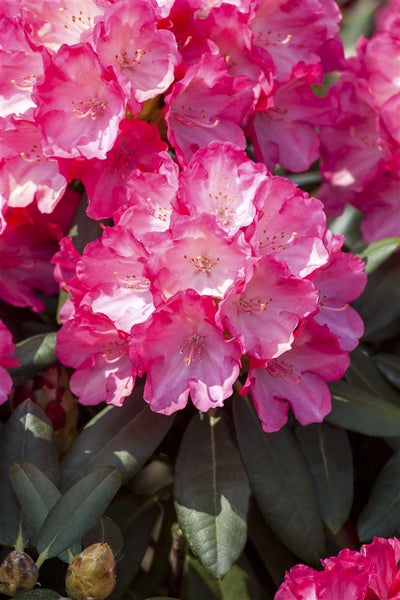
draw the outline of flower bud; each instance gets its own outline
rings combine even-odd
[[[115,572],[115,561],[110,546],[106,543],[95,543],[73,558],[67,570],[66,579],[66,591],[69,597],[73,600],[103,600],[110,595],[114,588],[116,583]]]
[[[13,597],[19,593],[33,589],[37,581],[39,571],[33,560],[29,555],[22,551],[14,550],[7,555],[0,566],[0,592]]]

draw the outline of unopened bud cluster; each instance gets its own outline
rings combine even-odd
[[[73,600],[103,600],[109,596],[113,590],[116,582],[115,569],[115,561],[110,546],[106,543],[95,543],[73,558],[68,568],[65,582],[67,595]]]
[[[0,566],[0,593],[10,596],[14,596],[19,593],[31,590],[36,584],[38,577],[38,569],[33,560],[27,553],[19,550],[14,550],[7,555]]]

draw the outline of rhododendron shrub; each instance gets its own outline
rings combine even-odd
[[[17,596],[24,591],[70,598],[159,598],[248,600],[279,599],[399,600],[400,385],[399,232],[399,0],[388,0],[378,8],[359,0],[8,0],[0,5],[0,465],[0,595]]]

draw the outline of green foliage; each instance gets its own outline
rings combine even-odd
[[[246,521],[250,489],[237,449],[231,436],[225,414],[221,411],[212,416],[208,415],[193,417],[184,434],[176,463],[176,471],[174,489],[175,504],[179,523],[194,554],[199,557],[203,566],[215,577],[222,577],[227,573],[244,548],[246,540]]]
[[[9,370],[16,384],[22,383],[25,379],[30,377],[39,371],[55,363],[56,357],[55,351],[56,341],[56,332],[49,333],[41,333],[28,338],[22,341],[16,345],[16,350],[15,357],[19,362],[20,365]]]
[[[291,551],[307,562],[317,563],[324,552],[324,542],[323,524],[319,511],[311,477],[303,452],[291,429],[286,427],[275,433],[266,433],[262,430],[258,418],[246,399],[237,396],[234,400],[234,416],[239,447],[252,490],[260,510],[270,527]]]

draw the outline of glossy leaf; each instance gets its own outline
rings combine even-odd
[[[400,247],[400,237],[390,237],[375,241],[369,244],[359,255],[366,264],[365,270],[367,274],[370,274],[378,268],[382,263],[388,259],[391,254]]]
[[[249,485],[235,444],[231,436],[226,418],[221,410],[217,417],[208,415],[193,417],[184,434],[176,462],[176,473],[174,489],[175,505],[179,523],[194,554],[199,558],[205,569],[216,577],[223,577],[229,570],[242,551],[246,541],[246,520],[249,497]]]
[[[37,547],[40,554],[38,565],[47,559],[58,555],[81,538],[104,512],[111,499],[117,491],[121,484],[121,476],[117,469],[110,467],[101,467],[77,482],[57,501],[47,517],[39,533]]]
[[[56,347],[56,332],[44,333],[35,335],[17,344],[16,347],[15,358],[20,362],[19,366],[9,369],[12,376],[15,384],[19,384],[39,371],[53,364],[56,360],[55,345]]]
[[[254,496],[262,514],[271,528],[282,542],[295,554],[305,561],[317,564],[324,551],[324,540],[323,523],[318,508],[314,488],[305,458],[299,444],[290,428],[286,427],[275,433],[265,433],[262,429],[257,415],[246,399],[236,396],[234,400],[234,418],[239,446]]]
[[[78,480],[98,467],[108,465],[113,466],[121,472],[124,481],[128,481],[150,457],[165,436],[173,422],[174,418],[152,412],[148,405],[142,400],[143,384],[138,384],[130,398],[126,399],[123,407],[116,407],[108,406],[94,417],[84,428],[64,458],[62,464],[61,489],[65,489]]]
[[[26,459],[13,464],[10,470],[10,479],[13,487],[26,519],[31,525],[36,534],[39,532],[49,512],[61,496],[60,492],[53,482],[37,467]]]
[[[353,386],[343,381],[331,383],[330,387],[332,394],[332,412],[325,418],[328,422],[346,429],[373,436],[388,437],[400,435],[400,409],[394,405],[359,388]]]
[[[0,490],[0,544],[13,546],[20,533],[22,525],[22,512],[11,484],[9,472],[12,465],[18,461],[27,459],[42,471],[46,473],[48,478],[56,485],[59,475],[59,464],[54,439],[54,432],[51,423],[41,408],[30,400],[26,400],[17,407],[8,420],[0,435]]]
[[[352,507],[353,497],[353,471],[352,452],[346,431],[331,426],[325,423],[309,425],[305,427],[297,426],[295,432],[307,460],[315,487],[319,507],[325,523],[332,533],[337,533],[349,516]]]
[[[390,402],[400,407],[400,395],[388,382],[383,376],[378,368],[375,356],[369,356],[363,349],[359,348],[351,353],[351,362],[345,376],[347,381],[352,385],[363,389],[384,401]]]
[[[357,523],[360,540],[364,542],[372,540],[373,536],[387,537],[391,537],[397,533],[400,527],[400,450],[397,450],[392,456],[381,471],[374,484],[367,504],[361,514]]]

